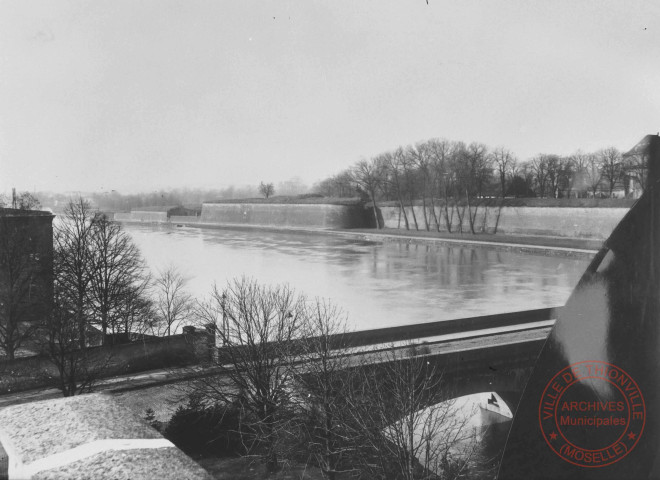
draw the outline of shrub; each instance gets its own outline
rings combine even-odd
[[[164,436],[189,455],[218,456],[233,456],[245,453],[241,440],[240,429],[240,411],[236,406],[215,404],[210,406],[204,405],[198,396],[191,395],[186,406],[179,406],[170,420],[164,432]]]

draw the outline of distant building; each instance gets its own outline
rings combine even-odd
[[[51,313],[53,290],[53,229],[52,224],[54,215],[49,212],[0,208],[0,322],[6,322],[11,318],[27,323],[42,321]]]
[[[141,207],[132,209],[130,213],[114,213],[114,220],[119,221],[150,223],[165,223],[170,221],[171,217],[194,217],[199,215],[201,210],[198,208],[188,208],[181,206],[156,206],[154,207]]]

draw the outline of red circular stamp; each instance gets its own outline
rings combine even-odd
[[[546,442],[553,451],[564,460],[579,467],[596,468],[611,465],[626,456],[638,443],[645,426],[646,410],[642,392],[631,376],[622,369],[610,363],[599,361],[585,361],[572,364],[558,372],[547,384],[539,404],[539,423]]]

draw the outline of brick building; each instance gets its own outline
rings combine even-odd
[[[19,335],[22,330],[44,320],[50,313],[52,303],[53,283],[53,229],[52,224],[54,216],[49,212],[0,208],[0,340],[5,345],[7,336]],[[0,355],[6,353],[0,350]]]

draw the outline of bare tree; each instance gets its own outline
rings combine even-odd
[[[211,299],[200,306],[198,314],[205,325],[216,325],[216,337],[221,344],[217,366],[222,375],[200,380],[196,385],[197,392],[212,401],[228,405],[239,405],[243,412],[243,421],[253,433],[252,451],[257,450],[263,455],[268,472],[278,470],[283,438],[293,418],[287,414],[291,393],[290,387],[294,377],[294,361],[299,345],[294,341],[299,337],[301,323],[305,314],[304,299],[286,286],[268,287],[260,285],[254,280],[243,278],[229,283],[223,292],[214,287]]]
[[[465,200],[472,185],[470,167],[467,157],[467,146],[462,142],[455,142],[451,154],[449,161],[449,169],[450,173],[447,179],[450,188],[449,193],[453,200],[457,218],[459,233],[463,234],[463,229],[465,214],[465,204],[460,204]]]
[[[387,351],[375,366],[361,369],[361,376],[352,384],[358,389],[351,394],[349,411],[353,418],[354,436],[359,437],[361,466],[377,478],[398,478],[410,480],[421,478],[454,478],[464,470],[474,448],[473,433],[467,424],[469,419],[456,411],[448,393],[443,387],[442,373],[430,362],[411,347],[407,350],[393,348]],[[460,445],[465,445],[465,454],[451,457]]]
[[[360,160],[355,166],[352,171],[352,177],[359,187],[363,189],[367,192],[371,201],[375,223],[377,229],[381,228],[377,210],[377,194],[383,186],[385,176],[384,167],[380,159],[375,158],[370,160]]]
[[[584,170],[585,180],[588,187],[594,197],[596,196],[596,194],[602,183],[602,171],[600,159],[597,155],[593,154],[588,156],[587,161],[586,169]]]
[[[133,340],[132,335],[141,336],[157,329],[157,324],[158,320],[156,316],[154,303],[149,296],[150,278],[146,275],[142,280],[137,283],[132,284],[124,291],[123,300],[120,305],[115,323],[117,333],[122,335],[126,338]]]
[[[90,392],[98,379],[111,360],[111,353],[101,348],[80,348],[80,331],[77,307],[70,297],[66,289],[61,289],[62,285],[56,284],[54,294],[53,309],[46,325],[46,333],[45,340],[50,361],[54,364],[59,373],[58,386],[65,397]]]
[[[464,151],[463,156],[466,162],[467,169],[464,176],[464,183],[468,212],[468,217],[471,233],[475,235],[475,226],[479,205],[477,198],[482,196],[484,187],[487,183],[492,173],[491,157],[488,153],[488,149],[484,144],[473,142]],[[472,210],[471,199],[475,199],[474,206],[474,211]]]
[[[499,147],[491,153],[493,161],[497,170],[500,186],[501,196],[505,198],[507,187],[507,182],[512,176],[513,169],[516,161],[514,155],[508,150],[503,147]]]
[[[546,192],[548,177],[548,168],[547,159],[545,155],[540,155],[530,160],[530,168],[533,173],[534,177],[534,181],[537,187],[538,195],[542,198],[546,196]]]
[[[648,160],[646,154],[637,154],[633,155],[629,155],[624,158],[623,165],[624,165],[623,170],[629,180],[628,184],[626,186],[626,195],[630,193],[630,189],[634,190],[638,188],[640,192],[644,192],[647,183],[648,171]]]
[[[386,181],[393,191],[399,204],[400,213],[403,217],[406,230],[410,230],[410,227],[407,214],[404,206],[402,193],[403,187],[401,177],[403,168],[401,155],[399,151],[388,152],[380,156],[381,160],[386,167]]]
[[[430,229],[430,224],[427,213],[426,198],[427,200],[429,186],[432,182],[430,165],[431,161],[430,156],[430,152],[427,144],[423,142],[420,142],[415,145],[408,147],[407,152],[411,159],[419,174],[418,176],[420,180],[421,188],[422,209],[425,228],[428,232]]]
[[[87,332],[90,321],[90,307],[89,303],[90,285],[92,280],[94,255],[92,249],[94,230],[92,223],[94,213],[89,202],[80,197],[75,200],[70,200],[64,211],[63,217],[54,230],[55,278],[60,297],[67,302],[67,307],[73,311],[78,330],[77,338],[81,349],[86,347]]]
[[[451,154],[452,146],[450,142],[440,139],[431,139],[428,143],[428,147],[430,159],[433,182],[433,192],[431,196],[433,212],[436,220],[437,231],[440,231],[440,227],[439,222],[435,213],[435,205],[433,202],[433,197],[435,193],[440,197],[444,198],[445,225],[449,233],[452,229],[452,221],[449,214],[448,199],[448,191],[449,159]],[[451,216],[453,217],[453,207]]]
[[[533,191],[535,174],[533,166],[531,161],[526,161],[521,164],[518,169],[519,175],[523,180],[525,185],[526,190]]]
[[[559,157],[559,165],[557,177],[557,195],[560,197],[565,197],[570,198],[573,185],[573,180],[575,173],[574,164],[571,157]]]
[[[115,343],[119,340],[121,314],[125,313],[126,307],[125,303],[133,300],[129,297],[135,293],[134,287],[144,283],[145,267],[139,251],[128,234],[124,231],[119,223],[112,222],[103,214],[97,214],[92,220],[93,234],[91,240],[92,255],[89,266],[91,273],[89,296],[90,304],[94,313],[99,319],[104,343]],[[130,332],[122,332],[123,341],[130,341]]]
[[[489,154],[487,146],[481,143],[473,142],[467,146],[465,157],[468,163],[469,169],[469,180],[471,184],[467,187],[470,191],[474,192],[474,196],[482,197],[484,188],[490,180],[492,173],[492,160]]]
[[[559,198],[559,186],[561,178],[561,160],[558,155],[550,154],[542,154],[541,157],[542,157],[546,167],[546,174],[547,184],[549,191],[549,196],[553,198]]]
[[[417,180],[418,176],[415,170],[415,165],[414,158],[410,155],[410,151],[400,147],[395,153],[398,157],[403,170],[404,185],[407,193],[414,225],[416,230],[419,230],[419,227],[415,211],[415,200],[417,189]]]
[[[573,173],[571,182],[570,183],[570,189],[575,192],[578,197],[585,196],[586,192],[589,188],[587,180],[587,171],[589,164],[589,158],[594,155],[578,150],[569,157]]]
[[[597,154],[600,159],[603,179],[607,182],[609,196],[612,197],[614,189],[623,179],[623,166],[621,152],[614,147],[611,147],[601,150]]]
[[[158,334],[170,336],[191,314],[193,309],[193,300],[190,294],[186,290],[188,279],[179,272],[174,266],[170,266],[158,274],[154,281],[155,297],[154,307]]]
[[[265,197],[266,199],[273,195],[275,191],[273,183],[267,183],[267,184],[262,181],[259,186],[258,189],[259,189],[259,193]]]
[[[348,465],[343,461],[350,457],[353,451],[350,441],[347,437],[346,418],[347,397],[349,393],[346,388],[351,384],[345,380],[350,373],[350,360],[342,351],[345,347],[346,319],[345,314],[337,307],[327,300],[316,299],[307,309],[301,344],[301,361],[305,368],[298,370],[297,380],[303,391],[308,394],[304,396],[306,419],[305,430],[308,447],[326,477],[332,480],[339,474],[354,470],[353,466]]]

